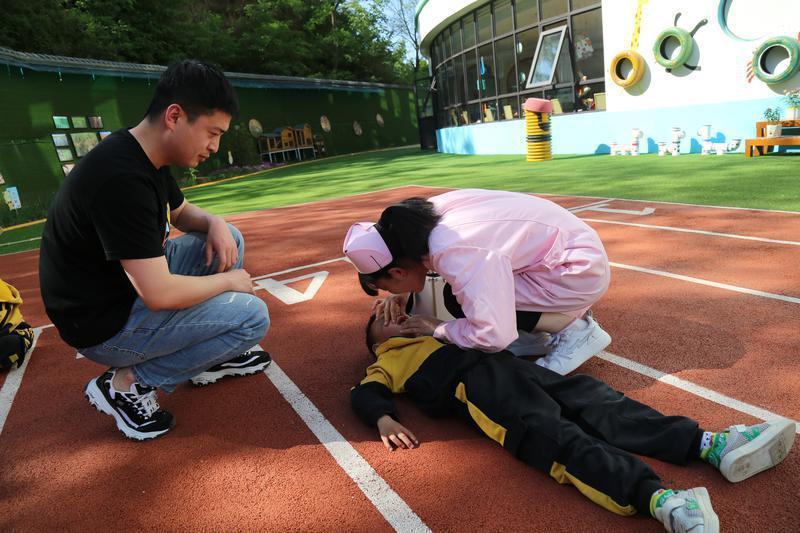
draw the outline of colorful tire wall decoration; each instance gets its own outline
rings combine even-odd
[[[619,86],[623,88],[629,88],[639,83],[644,75],[646,67],[644,59],[636,50],[629,49],[618,53],[612,60],[610,68],[610,73],[612,81]],[[623,68],[625,62],[629,62],[631,66],[631,71],[625,76],[623,72]]]
[[[617,85],[625,89],[629,89],[638,84],[644,76],[647,66],[641,54],[637,51],[639,43],[644,7],[650,0],[638,0],[637,7],[634,17],[634,23],[630,48],[622,51],[615,55],[611,62],[609,71],[612,81]],[[628,63],[630,64],[631,70],[625,75],[622,68]]]
[[[659,34],[654,43],[653,52],[656,62],[667,69],[676,69],[684,65],[688,60],[691,55],[693,48],[693,38],[689,31],[679,27],[675,26],[666,29]],[[671,58],[667,55],[667,44],[670,39],[678,40],[679,48],[675,56]]]
[[[800,65],[800,42],[796,39],[783,36],[768,38],[755,51],[752,62],[753,72],[758,79],[767,84],[774,84],[782,82],[790,78],[796,74]],[[780,53],[781,48],[788,56],[788,61],[778,70],[770,71],[767,62],[768,55],[772,52],[776,52]]]

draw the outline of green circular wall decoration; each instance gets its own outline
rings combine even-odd
[[[658,64],[668,69],[675,69],[685,64],[692,52],[693,46],[693,39],[688,30],[675,26],[666,29],[659,34],[655,41],[653,48],[654,57]],[[676,39],[680,45],[677,53],[674,58],[667,57],[666,44],[671,39]]]
[[[797,73],[800,62],[800,43],[795,39],[789,37],[781,36],[767,39],[757,48],[754,54],[752,63],[754,75],[764,83],[771,84],[779,83],[788,79]],[[784,51],[788,56],[788,60],[784,66],[779,70],[770,71],[767,62],[768,55],[772,52],[779,52]]]

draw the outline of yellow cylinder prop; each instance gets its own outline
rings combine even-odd
[[[551,146],[551,135],[550,131],[551,127],[550,116],[552,112],[552,104],[549,100],[533,98],[530,98],[525,101],[524,105],[526,124],[527,146],[527,154],[526,161],[531,162],[538,162],[552,159]]]

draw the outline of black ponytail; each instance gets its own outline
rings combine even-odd
[[[428,240],[433,229],[439,223],[441,216],[436,213],[432,203],[422,198],[414,197],[402,201],[385,209],[375,227],[388,247],[393,259],[391,263],[379,271],[369,274],[359,274],[359,280],[363,290],[371,296],[377,295],[377,291],[370,285],[376,280],[388,277],[388,270],[399,265],[397,264],[420,263],[429,252]]]
[[[419,262],[429,251],[428,242],[430,234],[441,218],[435,211],[432,203],[424,199],[416,197],[407,199],[384,210],[376,226],[383,239],[386,243],[395,261],[403,259]]]

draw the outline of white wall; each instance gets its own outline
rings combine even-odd
[[[442,30],[451,24],[463,14],[488,3],[490,0],[429,0],[422,10],[419,15],[419,31],[421,42],[421,51],[427,58],[427,52],[433,38],[437,36]]]
[[[748,84],[746,70],[756,48],[767,38],[777,36],[790,36],[797,38],[800,31],[800,0],[729,0],[727,21],[729,29],[736,37],[726,35],[718,20],[718,11],[721,0],[650,0],[644,5],[638,51],[645,59],[647,67],[643,80],[632,88],[626,90],[613,83],[608,73],[613,58],[617,53],[630,47],[634,25],[634,18],[639,0],[603,0],[604,57],[606,68],[607,107],[609,111],[618,111],[664,107],[670,107],[768,98],[783,94],[786,89],[800,87],[800,74],[780,84],[768,85],[755,78]],[[695,50],[687,63],[700,66],[702,70],[692,71],[683,67],[669,73],[655,61],[652,49],[656,38],[662,31],[672,26],[677,12],[682,13],[677,25],[689,31],[704,18],[709,21],[694,34]]]

